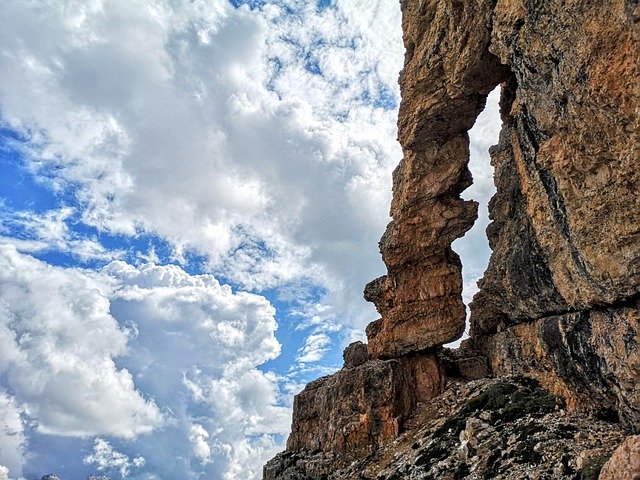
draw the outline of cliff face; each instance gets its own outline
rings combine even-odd
[[[292,433],[288,443],[289,452],[318,452],[334,460],[315,460],[315,473],[331,472],[335,459],[363,458],[396,436],[418,402],[428,401],[443,390],[446,370],[470,376],[522,374],[539,380],[542,386],[563,398],[570,411],[588,411],[618,421],[629,430],[640,430],[640,142],[640,7],[635,0],[571,1],[497,0],[402,0],[403,30],[406,55],[400,78],[402,97],[398,125],[404,156],[393,175],[392,219],[379,245],[388,273],[365,286],[365,298],[373,302],[382,317],[367,328],[367,353],[356,367],[347,363],[342,371],[313,383],[296,399]],[[502,83],[500,143],[490,149],[497,193],[490,203],[491,225],[486,229],[493,255],[471,306],[471,338],[460,351],[446,354],[440,346],[462,336],[466,312],[461,297],[461,263],[450,244],[469,229],[477,217],[477,204],[460,199],[460,193],[471,184],[467,132],[484,106],[487,93]],[[265,478],[287,478],[276,458],[265,471]]]

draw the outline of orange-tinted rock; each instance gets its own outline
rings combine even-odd
[[[611,457],[603,467],[600,473],[599,480],[640,480],[640,436],[637,435],[629,437],[616,449]]]
[[[407,51],[400,79],[402,98],[398,123],[400,141],[405,155],[393,175],[392,220],[380,242],[380,249],[389,274],[367,284],[364,297],[375,304],[382,318],[367,330],[369,351],[374,357],[389,358],[427,349],[455,340],[463,334],[465,323],[465,309],[461,298],[462,284],[460,259],[451,249],[451,243],[471,227],[477,216],[477,203],[460,199],[460,193],[473,182],[468,168],[469,142],[467,133],[485,104],[486,96],[492,88],[506,77],[507,72],[488,50],[492,1],[460,2],[454,0],[434,2],[402,2],[404,43]]]
[[[514,72],[503,90],[501,110],[503,125],[499,145],[491,151],[498,193],[490,205],[491,223],[488,233],[493,253],[490,264],[471,307],[473,332],[493,332],[499,324],[526,321],[550,315],[619,303],[640,291],[640,171],[640,82],[640,26],[637,7],[621,0],[559,2],[553,1],[499,0],[494,10],[491,49]]]
[[[264,468],[264,479],[303,478],[317,478],[334,470],[339,465],[364,458],[397,437],[405,421],[413,411],[417,403],[431,400],[444,389],[444,375],[437,359],[431,355],[415,355],[391,360],[367,359],[366,345],[356,341],[345,350],[345,366],[335,374],[321,378],[308,384],[294,399],[292,430],[287,442],[287,451],[275,457]],[[307,458],[316,455],[316,460],[304,462],[304,473],[294,467],[296,457]]]
[[[418,355],[395,360],[370,360],[357,365],[347,366],[335,374],[309,383],[304,390],[295,397],[292,430],[286,448],[295,451],[322,451],[357,458],[367,454],[396,437],[403,423],[419,401],[427,401],[439,393],[444,386],[444,376],[434,356]]]

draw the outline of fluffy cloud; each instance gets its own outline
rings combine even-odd
[[[94,443],[93,452],[83,458],[83,463],[91,465],[95,465],[98,471],[117,471],[121,478],[127,478],[132,470],[135,470],[145,465],[145,458],[140,456],[132,459],[126,455],[115,450],[108,441],[101,438],[97,438]]]
[[[191,446],[190,456],[198,460],[202,468],[218,477],[231,478],[258,478],[264,461],[281,447],[281,441],[274,436],[288,433],[291,407],[283,405],[277,378],[274,374],[264,373],[254,367],[278,356],[280,345],[273,335],[276,329],[275,310],[263,297],[245,292],[233,292],[229,286],[221,285],[212,275],[190,275],[179,267],[148,264],[136,267],[117,260],[104,268],[103,273],[110,275],[118,285],[113,296],[111,311],[121,322],[130,322],[137,335],[130,341],[130,350],[125,362],[136,375],[137,381],[159,401],[171,408],[178,435],[183,436]],[[148,467],[160,467],[162,459],[147,455]],[[198,416],[188,411],[198,411]]]
[[[51,186],[62,191],[73,186],[83,222],[107,231],[131,234],[141,230],[153,231],[170,240],[178,257],[189,249],[207,256],[210,268],[244,287],[262,289],[310,278],[326,290],[327,314],[360,327],[372,318],[372,308],[359,297],[362,284],[379,273],[381,266],[374,246],[386,222],[391,168],[400,155],[395,139],[396,77],[402,54],[397,38],[383,47],[379,35],[399,35],[399,15],[395,3],[342,2],[318,14],[315,5],[284,2],[264,6],[263,10],[234,9],[226,0],[183,3],[150,2],[64,2],[47,6],[11,1],[0,6],[1,17],[12,21],[1,31],[0,69],[12,73],[0,79],[0,102],[5,123],[25,136],[31,171],[45,173]]]
[[[150,472],[165,472],[172,456],[162,448],[175,452],[175,438],[182,438],[184,463],[170,466],[178,477],[191,475],[191,458],[217,478],[258,478],[262,463],[280,448],[290,425],[290,406],[284,403],[277,375],[260,371],[255,367],[277,356],[281,346],[275,338],[275,310],[264,297],[244,292],[234,292],[210,275],[190,275],[179,267],[148,264],[135,267],[120,261],[110,263],[100,272],[50,266],[7,246],[0,246],[0,342],[0,371],[7,375],[10,394],[0,396],[0,417],[5,422],[4,437],[0,431],[0,463],[19,472],[22,461],[24,438],[21,414],[29,418],[40,433],[83,437],[94,435],[128,438],[144,436],[145,469]],[[133,466],[142,467],[137,455],[127,455],[103,437],[96,439],[93,452],[83,460],[101,471],[118,471],[124,478]]]
[[[206,429],[201,424],[193,424],[190,429],[189,439],[192,443],[195,456],[204,464],[211,462],[211,447],[208,442],[210,435]]]
[[[37,428],[40,432],[68,436],[88,436],[96,434],[109,434],[124,437],[130,437],[151,431],[163,424],[162,415],[154,402],[144,398],[136,389],[130,372],[116,367],[113,358],[124,354],[129,335],[127,331],[120,328],[109,312],[108,294],[110,286],[90,272],[49,266],[30,257],[17,253],[12,247],[0,245],[0,327],[3,345],[0,361],[0,370],[7,375],[9,385],[18,400],[25,405],[25,412],[37,421]]]
[[[300,372],[328,370],[319,360],[340,342],[356,339],[376,313],[361,298],[362,286],[384,270],[375,247],[388,219],[392,168],[402,156],[396,138],[397,77],[403,54],[397,1],[334,0],[331,4],[278,0],[234,8],[227,0],[153,1],[136,0],[32,2],[9,0],[0,4],[0,127],[14,132],[5,141],[20,154],[19,166],[39,185],[52,191],[56,203],[37,210],[26,204],[13,210],[0,201],[0,369],[6,377],[7,419],[17,411],[34,425],[35,434],[98,436],[91,463],[145,457],[140,474],[180,478],[260,478],[261,464],[281,447],[289,427],[291,395],[300,387]],[[289,313],[280,317],[282,333],[300,337],[288,353],[298,372],[283,378],[259,366],[277,357],[282,347],[276,339],[276,312],[269,301],[260,292]],[[62,252],[77,260],[111,263],[94,271],[50,266],[18,251],[25,253]],[[137,259],[178,265],[135,264],[125,252],[143,236],[169,242],[169,254],[146,244]],[[471,167],[479,190],[467,192],[475,199],[490,195],[488,169]],[[23,438],[13,435],[15,458],[0,463],[18,472]],[[477,257],[473,230],[458,247]],[[465,258],[465,280],[468,285],[480,269]],[[490,133],[477,130],[472,153]],[[196,269],[188,261],[200,255]],[[99,243],[109,233],[111,245]]]
[[[309,362],[318,362],[328,350],[331,343],[331,338],[327,335],[323,333],[310,334],[306,339],[304,344],[298,351],[297,361],[302,363]]]
[[[0,480],[8,480],[9,471],[19,472],[25,461],[24,457],[26,440],[24,428],[24,423],[21,417],[21,408],[16,404],[15,399],[4,392],[0,390]]]

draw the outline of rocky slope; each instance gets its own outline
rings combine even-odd
[[[599,433],[617,441],[640,428],[640,98],[640,6],[636,0],[571,1],[497,0],[402,0],[403,30],[406,55],[400,82],[402,96],[397,133],[404,155],[393,176],[392,220],[379,244],[388,274],[367,284],[364,297],[374,303],[381,317],[367,328],[368,344],[349,347],[344,370],[310,384],[296,399],[288,450],[265,467],[265,478],[315,478],[324,474],[347,479],[372,458],[383,458],[401,431],[414,436],[434,420],[422,416],[422,423],[406,423],[418,406],[435,405],[452,390],[450,377],[525,376],[536,379],[543,388],[560,398],[578,433],[588,426],[589,414],[615,423]],[[475,202],[462,200],[459,194],[473,182],[468,169],[468,131],[483,108],[487,94],[500,83],[502,128],[499,143],[490,150],[497,193],[489,204],[492,222],[486,230],[493,253],[471,307],[471,337],[458,352],[446,352],[440,346],[461,336],[464,329],[465,308],[461,298],[461,263],[450,244],[470,228],[478,214]],[[498,447],[488,447],[475,464],[468,457],[459,471],[433,471],[433,465],[461,465],[454,436],[447,440],[447,449],[401,457],[407,466],[420,461],[421,469],[406,470],[407,478],[514,478],[486,464]],[[554,467],[578,476],[578,461],[546,454],[545,447],[554,439],[527,428],[535,418],[498,425],[493,414],[467,418],[471,426],[484,422],[491,437],[500,438],[500,461],[516,472],[508,436],[520,427],[541,445],[532,455],[548,463],[535,478],[562,478]],[[577,433],[562,448],[588,449],[593,446],[576,441]],[[456,403],[448,413],[453,418],[466,407]],[[546,411],[551,428],[558,411]],[[290,476],[292,464],[302,476]]]
[[[522,377],[506,377],[498,380],[481,379],[470,382],[451,381],[445,392],[433,401],[419,404],[403,433],[383,449],[375,449],[358,460],[350,462],[340,455],[322,452],[312,454],[291,450],[283,453],[265,469],[265,478],[278,478],[288,480],[311,478],[381,480],[424,479],[442,480],[511,479],[515,480],[528,479],[567,480],[596,479],[599,471],[626,434],[619,424],[602,419],[569,412],[561,399],[550,394],[535,381]]]

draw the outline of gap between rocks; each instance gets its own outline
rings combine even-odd
[[[474,200],[478,202],[478,218],[471,229],[461,238],[454,241],[452,245],[453,250],[459,254],[462,264],[463,288],[462,298],[467,310],[465,332],[462,338],[444,346],[453,348],[457,348],[462,340],[469,337],[469,304],[478,290],[477,283],[487,268],[491,253],[486,232],[486,228],[489,223],[488,210],[488,202],[496,192],[493,177],[494,170],[490,163],[489,148],[498,143],[501,124],[499,105],[501,88],[499,84],[488,96],[484,110],[479,114],[474,125],[469,132],[470,144],[470,153],[469,168],[473,177],[473,184],[462,193],[462,198],[466,200]]]

